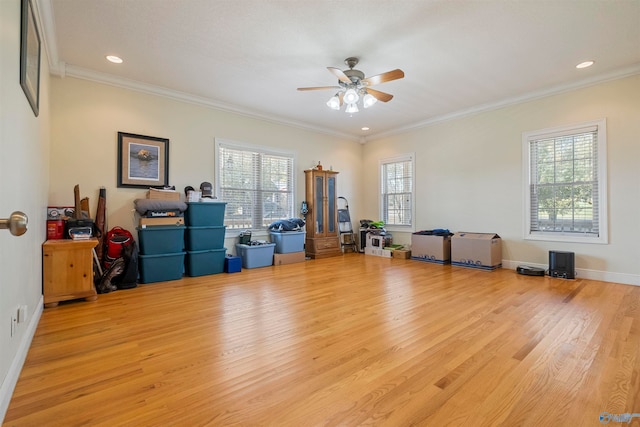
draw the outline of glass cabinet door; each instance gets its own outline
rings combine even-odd
[[[323,224],[324,220],[323,204],[324,192],[324,181],[323,176],[316,175],[314,180],[315,184],[315,215],[314,213],[315,221],[315,230],[318,235],[324,233],[324,228]]]
[[[328,233],[336,233],[336,180],[335,176],[329,176],[327,179],[327,194],[328,200],[327,223]]]

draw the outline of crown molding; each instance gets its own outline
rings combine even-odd
[[[435,124],[503,108],[509,106],[518,104],[591,86],[640,74],[640,64],[636,64],[632,66],[617,70],[613,72],[567,84],[557,86],[539,91],[532,92],[522,95],[505,99],[494,103],[489,103],[476,106],[468,109],[456,111],[451,113],[430,118],[423,121],[402,127],[397,128],[389,131],[367,136],[366,141],[371,141],[385,137],[393,136],[429,126]]]
[[[235,105],[224,103],[207,98],[140,82],[119,77],[110,74],[102,73],[68,64],[64,64],[65,74],[67,76],[122,88],[130,90],[163,97],[183,102],[189,103],[236,114],[251,118],[312,131],[353,141],[359,142],[359,138],[355,136],[333,131],[277,116],[251,110]]]
[[[203,106],[252,118],[312,131],[357,142],[363,145],[370,141],[400,134],[415,130],[439,123],[461,118],[510,106],[591,86],[640,74],[640,63],[635,65],[609,73],[564,85],[559,85],[554,87],[509,98],[493,103],[489,103],[435,117],[406,126],[400,127],[389,131],[363,137],[333,131],[277,116],[251,110],[235,105],[223,103],[211,99],[119,77],[82,68],[59,62],[56,67],[60,76],[68,76],[114,86]]]
[[[64,62],[59,61],[59,57],[57,47],[57,39],[53,15],[53,8],[51,0],[34,0],[33,4],[35,10],[42,41],[48,62],[50,74],[64,77],[65,71],[65,66]]]

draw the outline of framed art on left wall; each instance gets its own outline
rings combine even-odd
[[[31,0],[22,0],[21,7],[21,34],[20,63],[20,84],[36,117],[39,115],[40,72],[41,42],[33,7]]]
[[[118,187],[147,188],[161,186],[168,186],[169,150],[169,139],[119,132],[118,133]]]

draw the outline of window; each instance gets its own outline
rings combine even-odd
[[[525,239],[593,243],[607,243],[606,150],[606,120],[590,122],[523,134],[523,158],[525,175]]]
[[[294,157],[292,153],[282,153],[266,148],[226,141],[216,140],[217,166],[217,193],[219,198],[227,203],[224,222],[228,229],[265,229],[275,220],[293,217],[294,209]]]
[[[384,159],[380,161],[381,180],[381,217],[386,226],[391,226],[395,228],[409,228],[413,226],[413,219],[414,209],[413,205],[414,195],[413,153],[389,159]]]

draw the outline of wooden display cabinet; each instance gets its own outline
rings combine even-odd
[[[337,195],[336,184],[338,172],[317,170],[305,170],[306,192],[306,199],[308,210],[306,225],[306,240],[305,248],[307,256],[311,258],[320,258],[336,256],[342,254],[339,238],[337,218]]]
[[[55,307],[61,301],[83,298],[88,301],[93,301],[97,299],[97,293],[94,286],[93,277],[93,248],[97,246],[98,240],[93,238],[86,240],[47,240],[43,245],[43,291],[45,307]]]

